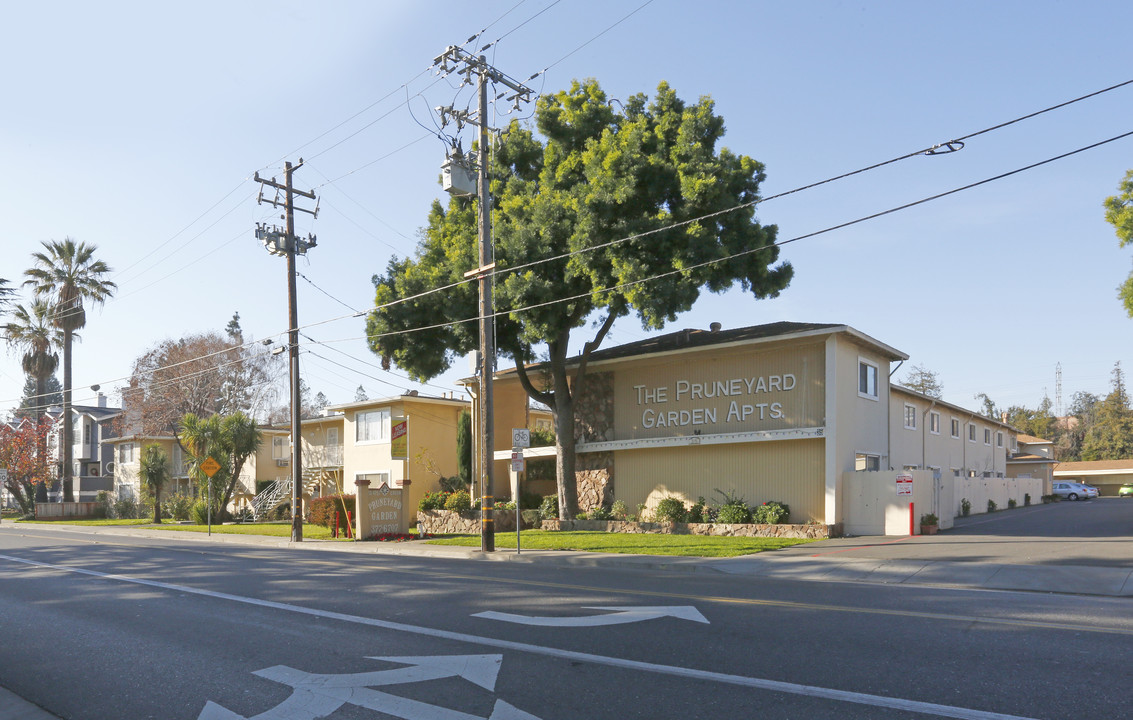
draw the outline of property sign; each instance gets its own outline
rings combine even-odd
[[[525,459],[522,451],[513,451],[511,455],[511,470],[517,473],[525,471]]]
[[[201,463],[200,468],[210,479],[219,470],[221,466],[215,459],[210,456]]]
[[[911,475],[903,474],[896,477],[897,496],[909,495],[909,496],[913,495],[913,478]]]
[[[392,489],[384,482],[377,490],[371,489],[366,503],[364,512],[369,512],[369,532],[375,535],[406,532],[407,527],[403,520],[403,491],[399,489]]]
[[[512,428],[512,448],[530,448],[530,431],[526,428]]]
[[[407,419],[403,419],[392,424],[391,433],[391,459],[408,460],[408,445],[407,428],[408,424]]]

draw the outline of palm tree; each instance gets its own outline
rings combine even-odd
[[[192,413],[187,413],[180,421],[176,439],[190,459],[189,471],[199,484],[201,501],[211,495],[211,509],[216,513],[222,490],[227,484],[231,470],[229,444],[224,435],[220,415],[214,415],[204,419]],[[210,457],[220,465],[220,469],[210,479],[201,468],[205,460]]]
[[[35,299],[29,306],[17,305],[12,314],[14,320],[6,325],[7,341],[11,347],[22,350],[21,363],[24,372],[36,381],[36,393],[32,407],[37,423],[41,422],[47,408],[47,381],[54,375],[59,363],[58,353],[54,350],[62,345],[62,332],[52,324],[52,305],[40,299]],[[37,484],[37,502],[47,502],[46,489],[48,482]],[[42,463],[46,466],[46,438],[44,437],[37,452]]]
[[[221,425],[223,436],[232,461],[231,476],[223,495],[220,506],[222,510],[226,509],[231,498],[246,460],[257,452],[262,441],[262,434],[254,420],[242,412],[237,412],[224,418]]]
[[[161,491],[164,485],[169,479],[171,475],[166,454],[158,444],[150,444],[145,447],[140,458],[140,477],[153,493],[154,499],[154,524],[161,524]]]
[[[98,246],[77,243],[69,237],[61,241],[43,242],[45,252],[33,253],[34,266],[25,272],[25,285],[33,287],[36,297],[49,299],[53,306],[53,323],[63,331],[63,403],[62,476],[65,501],[73,501],[72,466],[73,425],[71,419],[72,363],[72,342],[75,331],[84,327],[86,320],[84,299],[99,305],[114,294],[117,284],[105,278],[112,270],[106,263],[93,257]]]

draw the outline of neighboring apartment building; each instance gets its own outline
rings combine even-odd
[[[98,392],[96,405],[71,405],[73,427],[72,466],[74,501],[96,501],[98,491],[113,491],[114,453],[112,443],[118,432],[117,425],[122,412],[120,408],[108,406],[107,396]],[[61,461],[60,443],[63,435],[61,425],[62,407],[52,407],[47,414],[54,419],[54,427],[49,438],[49,449],[58,465]],[[49,501],[61,501],[61,488],[56,484],[48,493]]]
[[[1023,478],[1040,478],[1043,482],[1043,495],[1050,495],[1056,461],[1053,441],[1021,433],[1017,437],[1017,443],[1008,458],[1008,473],[1010,477]]]

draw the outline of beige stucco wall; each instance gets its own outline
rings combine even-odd
[[[894,387],[890,397],[892,449],[891,468],[900,470],[907,466],[939,468],[943,476],[955,476],[958,469],[962,478],[972,472],[982,477],[985,471],[996,477],[1007,475],[1007,453],[1012,441],[1012,432],[1010,428],[969,411],[964,411],[946,404],[933,403],[931,399]],[[914,408],[916,415],[916,428],[905,428],[904,415],[906,405]],[[930,429],[930,415],[935,412],[940,414],[940,432],[934,434]],[[959,423],[959,437],[952,437],[951,431],[952,419]],[[969,426],[975,427],[975,441],[969,440]],[[984,430],[990,430],[990,445],[984,442]]]
[[[920,517],[933,511],[933,473],[926,470],[917,470],[908,472],[884,470],[875,472],[845,472],[843,481],[844,519],[844,531],[850,535],[909,535],[911,518],[913,534],[920,534]],[[909,495],[898,495],[897,477],[906,474],[913,478],[913,493]],[[942,513],[933,513],[938,515],[942,529],[952,527],[951,516],[941,517]]]
[[[834,390],[826,396],[827,409],[825,431],[827,442],[825,476],[825,491],[826,523],[832,524],[844,521],[844,504],[841,497],[844,473],[855,471],[855,456],[860,453],[879,456],[882,470],[888,467],[890,454],[888,425],[889,421],[889,409],[885,399],[889,396],[889,360],[887,356],[844,335],[830,335],[825,342],[827,384]],[[878,366],[878,395],[876,399],[859,395],[859,365],[863,360]]]

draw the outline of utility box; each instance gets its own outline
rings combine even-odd
[[[445,191],[453,195],[476,195],[478,186],[477,175],[467,164],[465,158],[458,158],[448,158],[442,166],[442,186]]]

